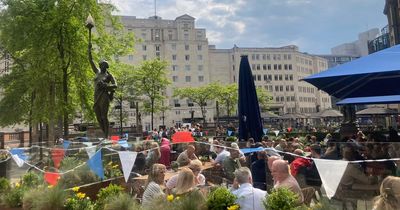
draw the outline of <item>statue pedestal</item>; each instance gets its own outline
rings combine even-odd
[[[339,131],[341,140],[345,138],[346,137],[352,137],[350,136],[355,135],[358,131],[358,129],[356,123],[342,123]]]

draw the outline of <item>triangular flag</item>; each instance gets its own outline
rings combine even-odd
[[[82,144],[86,145],[88,147],[92,146],[94,144],[91,142],[82,142]]]
[[[275,130],[274,132],[276,136],[278,136],[280,132],[279,130]]]
[[[92,146],[90,147],[85,147],[85,149],[87,153],[89,158],[92,158],[93,156],[96,152],[96,146]]]
[[[228,130],[227,132],[229,137],[230,136],[231,136],[233,132],[233,131]]]
[[[14,155],[18,155],[19,158],[25,161],[27,160],[27,157],[24,153],[24,149],[22,148],[12,148],[10,151],[11,154]]]
[[[127,133],[125,133],[124,136],[124,138],[128,139],[129,138],[129,134]]]
[[[63,142],[63,147],[64,149],[68,149],[71,143],[71,141],[65,140]]]
[[[125,151],[120,151],[118,152],[120,159],[124,176],[126,182],[128,182],[129,177],[135,162],[137,156],[137,152]]]
[[[111,136],[111,140],[113,141],[117,141],[121,138],[120,137],[116,135],[112,135],[114,136]]]
[[[347,161],[332,160],[318,159],[313,159],[314,163],[315,163],[322,182],[327,195],[329,199],[334,196],[338,186],[345,171],[347,167],[348,163]]]
[[[60,179],[60,175],[59,173],[49,172],[45,172],[44,174],[44,178],[46,182],[53,186],[57,184],[58,180]]]
[[[292,127],[288,127],[287,130],[289,132],[293,131],[292,130]]]
[[[268,132],[268,129],[266,128],[265,129],[264,127],[263,132],[265,136]]]
[[[18,157],[20,156],[12,154],[12,157],[13,159],[16,163],[18,167],[22,167],[24,163],[24,160]]]
[[[60,148],[54,148],[53,150],[52,148],[51,155],[52,153],[52,158],[54,165],[55,168],[59,168],[61,162],[63,158],[65,153],[64,149]]]
[[[125,148],[128,148],[129,146],[126,140],[119,140],[118,143],[119,145]]]
[[[99,149],[87,162],[90,169],[97,175],[102,179],[104,179],[104,171],[102,161],[101,149]]]

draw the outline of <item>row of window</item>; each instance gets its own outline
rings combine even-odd
[[[296,57],[296,62],[307,65],[312,66],[312,62],[313,64],[312,60],[310,60],[300,57]]]
[[[190,76],[185,76],[185,82],[192,82],[192,77]],[[173,82],[179,82],[179,77],[175,75],[173,76],[172,77]],[[198,82],[204,82],[204,76],[198,76]]]
[[[260,64],[252,64],[252,70],[273,70],[292,70],[292,64]],[[235,66],[233,64],[233,70],[235,70]]]
[[[251,56],[251,60],[283,60],[290,60],[292,59],[291,54],[252,54]],[[233,61],[234,60],[234,56],[232,56]]]
[[[281,85],[275,85],[273,90],[272,88],[272,84],[268,89],[266,88],[268,91],[273,92],[273,91],[278,92],[284,92],[282,91],[291,92],[289,91],[293,92],[294,90],[294,85],[285,85],[287,86]]]
[[[172,50],[177,50],[177,46],[176,43],[173,43],[170,45]],[[155,50],[156,51],[160,51],[160,49],[161,45],[157,44],[155,46],[154,44]],[[187,52],[188,51],[190,50],[190,46],[189,44],[185,44],[184,48]],[[142,47],[142,51],[147,51],[148,48],[146,44],[143,44]],[[197,50],[200,51],[202,51],[203,47],[202,48],[202,44],[198,44],[197,46]]]
[[[263,81],[272,81],[273,77],[275,81],[283,81],[283,76],[285,81],[291,81],[293,80],[293,76],[292,74],[288,74],[282,75],[281,74],[277,75],[268,75],[264,74],[266,75],[253,75],[254,82],[255,81],[262,81],[263,78]]]
[[[314,107],[301,107],[300,110],[301,113],[315,113],[316,112],[316,108]]]
[[[203,59],[203,55],[197,55],[197,59],[198,61],[202,61]],[[172,60],[175,61],[178,59],[178,56],[175,54],[172,55]],[[190,61],[190,55],[185,55],[184,57],[185,61]]]
[[[172,70],[173,71],[177,71],[179,70],[179,66],[177,65],[173,65],[171,66]],[[184,70],[186,71],[190,71],[191,69],[191,65],[184,65]],[[204,66],[202,65],[198,65],[197,68],[198,71],[202,71],[204,70]]]
[[[283,96],[276,96],[275,98],[276,102],[283,102],[285,101],[285,97]],[[286,101],[289,102],[294,102],[295,100],[295,96],[286,96]]]
[[[308,93],[314,93],[315,89],[316,88],[310,87],[305,87],[299,86],[298,89],[299,92]]]
[[[310,102],[315,103],[316,102],[316,98],[314,97],[299,97],[299,101],[302,102],[309,102],[312,103]]]
[[[313,72],[312,68],[308,68],[301,66],[302,67],[298,66],[297,67],[297,71],[302,72],[308,74],[312,74]]]

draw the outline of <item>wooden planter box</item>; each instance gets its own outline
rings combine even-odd
[[[11,163],[11,157],[10,157],[5,160],[0,161],[0,177],[10,178],[8,177],[10,177]]]
[[[80,187],[79,192],[83,192],[84,193],[90,198],[93,200],[97,200],[97,196],[96,196],[101,189],[106,187],[110,185],[111,184],[119,185],[125,188],[125,190],[128,190],[129,188],[127,184],[126,184],[123,176],[119,177],[118,177],[105,180],[98,182],[93,183],[81,186]]]

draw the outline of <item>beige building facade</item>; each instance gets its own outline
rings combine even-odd
[[[206,29],[195,28],[195,19],[188,15],[183,15],[173,20],[164,20],[157,16],[146,19],[141,19],[131,16],[122,16],[121,20],[125,27],[125,30],[134,32],[136,37],[141,39],[141,42],[136,44],[135,53],[122,58],[121,61],[137,66],[144,60],[157,58],[168,61],[169,65],[169,78],[173,83],[166,93],[170,110],[155,117],[155,125],[163,125],[162,119],[167,127],[187,121],[191,116],[190,112],[194,110],[194,118],[201,118],[200,109],[187,100],[183,100],[173,97],[173,88],[180,87],[193,87],[206,85],[212,82],[218,82],[223,84],[238,83],[240,56],[247,55],[252,69],[256,87],[261,87],[268,91],[273,98],[271,110],[277,114],[298,113],[311,114],[331,107],[330,97],[313,86],[300,80],[307,76],[328,69],[327,59],[299,52],[298,46],[288,46],[276,48],[242,48],[235,46],[230,49],[216,49],[214,45],[209,45],[206,35]],[[215,102],[209,102],[207,108],[207,121],[213,122],[216,114]],[[143,128],[149,129],[150,117],[142,115]],[[136,122],[135,111],[131,110],[128,125]]]

